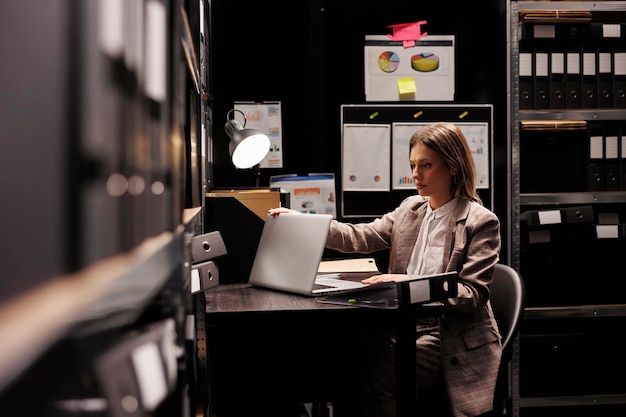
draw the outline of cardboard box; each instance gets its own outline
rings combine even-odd
[[[269,209],[279,207],[280,205],[280,193],[278,190],[266,189],[225,189],[223,190],[213,190],[205,195],[208,197],[215,198],[234,198],[239,201],[260,218],[265,221]]]

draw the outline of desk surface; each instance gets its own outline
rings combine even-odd
[[[218,285],[205,291],[206,301],[206,313],[212,314],[217,313],[238,313],[261,312],[302,311],[341,310],[351,310],[358,309],[358,307],[344,306],[325,304],[316,302],[317,297],[311,297],[254,287],[247,283],[237,284]],[[342,278],[356,281],[372,275],[372,273],[343,273]]]
[[[393,314],[397,316],[400,313],[396,310],[364,308],[356,306],[344,306],[317,302],[318,297],[301,295],[254,287],[247,283],[219,285],[205,291],[206,307],[206,314],[213,315],[223,313],[233,314],[240,313],[262,312],[331,311],[359,311],[359,314],[372,314],[381,315]],[[443,314],[443,307],[439,302],[415,306],[409,313],[413,317],[434,317]],[[341,273],[342,279],[357,281],[369,277],[373,273]]]

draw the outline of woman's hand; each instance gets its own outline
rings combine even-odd
[[[268,213],[273,216],[276,216],[282,213],[298,213],[300,212],[283,207],[280,207],[276,208],[272,208],[268,210]]]
[[[382,274],[378,275],[375,275],[362,280],[363,283],[368,284],[373,284],[385,282],[390,282],[402,279],[406,279],[407,276],[403,274]]]

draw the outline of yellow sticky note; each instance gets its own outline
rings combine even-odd
[[[415,93],[416,91],[416,87],[414,78],[410,77],[405,77],[407,78],[399,78],[397,82],[398,82],[398,88],[399,94],[404,94]]]

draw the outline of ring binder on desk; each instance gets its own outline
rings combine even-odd
[[[431,275],[416,277],[410,277],[404,280],[400,280],[375,284],[366,287],[318,298],[316,301],[320,303],[355,306],[368,308],[391,309],[399,309],[408,308],[413,305],[440,301],[457,296],[458,273],[454,271]]]
[[[455,297],[457,294],[458,272],[448,272],[427,277],[423,277],[401,281],[397,281],[399,305],[400,307],[427,302],[441,301],[447,298]]]

